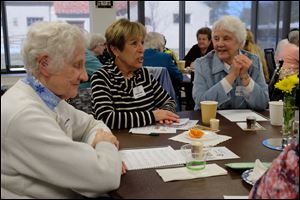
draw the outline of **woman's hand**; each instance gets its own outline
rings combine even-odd
[[[157,121],[162,124],[171,124],[175,122],[179,122],[179,116],[176,114],[172,112],[167,110],[157,109],[158,110],[154,110],[153,112],[155,119],[155,121]]]
[[[127,169],[128,169],[124,161],[122,161],[122,172],[121,173],[122,175],[126,173]]]
[[[235,56],[233,62],[234,62],[236,67],[240,69],[240,71],[239,75],[243,75],[248,73],[248,70],[252,64],[252,60],[247,57],[247,56],[243,54],[240,54]]]
[[[94,139],[92,143],[92,147],[95,148],[96,144],[103,141],[109,142],[113,144],[119,149],[119,142],[115,136],[111,133],[107,132],[102,129],[98,129]]]

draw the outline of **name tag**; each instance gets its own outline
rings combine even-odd
[[[139,98],[146,95],[144,91],[143,86],[140,85],[140,86],[133,88],[133,94],[135,99]]]
[[[243,87],[241,86],[237,86],[235,91],[235,95],[238,96],[243,96]]]

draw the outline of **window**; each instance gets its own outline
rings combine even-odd
[[[177,23],[178,25],[179,21],[179,14],[175,13],[174,15],[173,13],[173,23]],[[185,23],[186,23],[190,24],[191,22],[191,14],[185,14]]]
[[[147,31],[148,32],[152,31],[160,33],[164,35],[167,41],[166,46],[167,47],[172,50],[178,54],[179,50],[179,23],[174,23],[173,14],[175,13],[179,13],[179,1],[145,1],[145,21],[149,22],[150,23],[146,25]]]
[[[186,14],[185,35],[185,51],[184,55],[188,54],[187,53],[193,45],[197,44],[197,40],[196,35],[197,30],[203,27],[208,27],[212,28],[213,23],[217,20],[224,15],[232,15],[237,17],[241,19],[245,23],[248,28],[250,28],[251,20],[251,1],[186,1],[185,12],[190,14],[190,23],[186,21],[188,20],[187,16]]]
[[[9,70],[12,71],[23,70],[23,62],[21,57],[21,53],[22,43],[30,26],[37,21],[64,21],[77,25],[82,28],[86,30],[90,30],[89,15],[89,1],[5,1],[3,5],[1,1],[1,6],[5,5],[7,21],[7,34],[3,35],[1,22],[1,67],[2,70],[6,69],[4,56],[5,54],[3,40],[4,37],[8,39],[8,43],[10,62]],[[2,11],[1,16],[2,18]]]
[[[43,21],[43,18],[41,17],[27,17],[27,27],[31,26],[32,24],[39,21]]]

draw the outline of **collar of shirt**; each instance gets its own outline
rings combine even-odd
[[[39,81],[33,76],[31,74],[27,74],[27,75],[22,81],[32,87],[33,89],[44,102],[53,112],[55,108],[61,100],[61,99],[48,89]]]

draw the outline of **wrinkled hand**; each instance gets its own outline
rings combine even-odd
[[[247,56],[243,54],[239,54],[234,57],[233,62],[234,67],[239,68],[237,69],[241,69],[239,71],[239,75],[242,75],[248,73],[248,70],[252,64],[252,60],[247,57]]]
[[[98,129],[94,139],[92,143],[92,147],[95,148],[96,144],[103,141],[109,142],[113,144],[119,149],[119,142],[115,136],[111,133],[107,132],[102,129]]]
[[[153,112],[155,119],[155,121],[157,121],[162,124],[171,124],[175,122],[179,122],[179,116],[176,114],[172,112],[167,110],[157,109],[158,110],[154,110]]]

